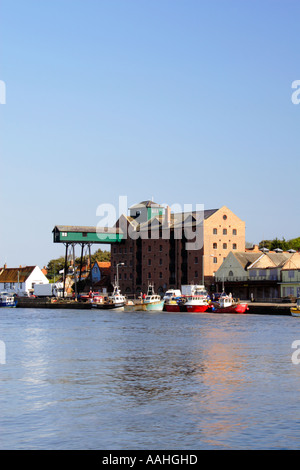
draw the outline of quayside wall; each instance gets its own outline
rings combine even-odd
[[[74,300],[70,299],[63,299],[57,300],[49,298],[41,299],[33,298],[18,298],[17,308],[37,308],[60,309],[91,309],[96,307],[89,302],[78,302]],[[249,302],[248,307],[249,307],[248,314],[273,315],[291,315],[290,310],[291,307],[295,307],[297,305],[294,303],[263,303]]]

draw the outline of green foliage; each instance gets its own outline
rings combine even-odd
[[[48,272],[47,277],[50,281],[56,280],[63,275],[58,273],[64,268],[65,264],[65,260],[64,255],[56,259],[53,259],[48,262],[47,269]],[[111,256],[110,251],[103,251],[99,248],[95,253],[91,255],[92,266],[96,261],[102,262],[106,262],[106,261],[110,262]],[[87,255],[83,257],[83,265],[85,265],[89,259]],[[80,257],[75,259],[75,263],[79,268],[80,264]]]
[[[259,247],[260,249],[264,247],[272,251],[273,251],[277,248],[279,248],[283,250],[284,251],[291,249],[298,251],[300,250],[300,237],[294,239],[286,240],[283,236],[282,240],[281,240],[276,237],[275,239],[271,240],[263,240],[259,243]]]
[[[50,280],[56,279],[61,276],[58,272],[64,268],[65,261],[64,256],[61,256],[61,257],[49,261],[47,267],[48,275],[47,273],[47,278]]]
[[[97,261],[102,262],[110,262],[111,258],[111,254],[110,251],[103,251],[100,249],[98,249],[95,253],[91,255],[91,259],[92,265]],[[87,263],[88,259],[88,257],[87,255],[83,257],[83,265]],[[75,262],[79,267],[81,258],[79,257],[75,259]]]

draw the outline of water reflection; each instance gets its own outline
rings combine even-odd
[[[299,427],[297,423],[300,365],[297,371],[285,353],[285,341],[290,354],[291,335],[295,340],[295,324],[291,325],[289,319],[221,316],[205,314],[193,315],[134,313],[136,314],[54,311],[29,313],[18,308],[18,324],[3,314],[2,323],[5,327],[8,358],[6,368],[0,368],[1,387],[0,404],[2,412],[0,422],[1,431],[0,442],[1,448],[75,448],[139,449],[256,448],[270,447],[272,438],[277,446],[292,446],[299,442]],[[278,432],[283,425],[289,440]],[[274,356],[274,344],[277,348]]]

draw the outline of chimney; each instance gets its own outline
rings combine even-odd
[[[4,267],[4,269],[7,269],[7,264],[5,262]]]
[[[165,222],[166,226],[170,226],[171,220],[171,210],[169,206],[167,205],[165,212]]]

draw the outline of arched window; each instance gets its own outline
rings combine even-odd
[[[229,277],[233,277],[233,272],[231,271],[229,271]]]

